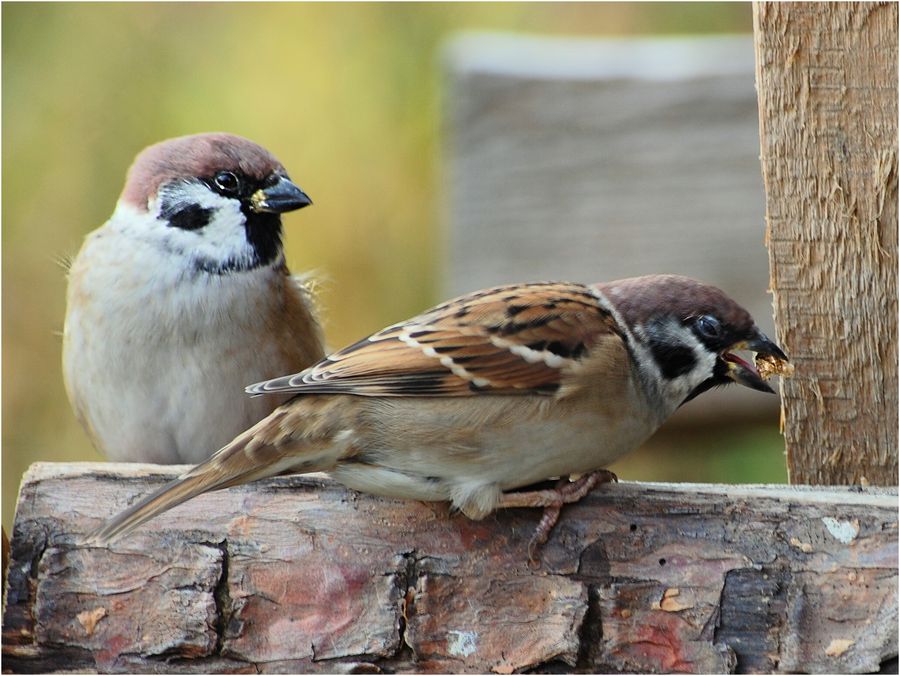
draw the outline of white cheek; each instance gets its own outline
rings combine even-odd
[[[157,199],[149,205],[151,213],[155,215],[161,227],[158,233],[161,243],[170,251],[184,254],[196,259],[217,263],[228,260],[238,263],[251,263],[255,257],[255,251],[247,240],[244,215],[237,200],[225,197],[213,192],[202,183],[183,183],[168,189],[168,200],[187,205],[196,205],[210,210],[210,219],[207,225],[196,230],[187,230],[166,225],[164,220],[159,217],[159,203]]]

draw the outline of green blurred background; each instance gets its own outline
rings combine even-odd
[[[748,33],[752,30],[750,4],[722,3],[546,4],[542,3],[378,4],[145,4],[19,3],[2,5],[3,168],[2,183],[2,324],[3,334],[2,523],[10,529],[19,479],[32,461],[100,460],[77,424],[65,399],[60,369],[60,334],[64,313],[65,277],[58,260],[75,254],[83,237],[111,214],[128,164],[140,148],[167,137],[217,129],[247,136],[270,149],[316,202],[313,208],[285,217],[288,261],[294,271],[315,268],[325,275],[322,296],[329,345],[336,347],[436,303],[441,260],[441,47],[456,31],[484,29],[571,36]],[[785,482],[782,439],[772,420],[757,428],[666,431],[614,468],[625,479],[748,482]]]

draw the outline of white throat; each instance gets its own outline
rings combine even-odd
[[[284,284],[283,253],[270,263],[214,274],[206,271],[197,264],[207,259],[216,262],[244,258],[251,261],[255,254],[244,233],[243,216],[236,202],[207,192],[205,196],[199,190],[193,199],[204,198],[202,204],[214,209],[208,225],[195,231],[172,227],[158,217],[158,208],[153,203],[149,212],[120,201],[108,223],[97,232],[92,246],[95,256],[106,261],[98,265],[91,281],[99,287],[128,289],[129,293],[111,294],[113,298],[127,299],[130,304],[144,306],[143,316],[150,323],[160,323],[154,328],[148,325],[145,330],[178,332],[181,328],[202,325],[225,325],[253,320],[267,304],[273,302],[272,285]],[[112,236],[103,236],[103,230],[112,230]]]

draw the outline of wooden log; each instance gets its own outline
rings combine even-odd
[[[897,287],[898,3],[760,3],[754,4],[762,166],[765,183],[771,282],[778,325],[778,338],[796,364],[796,376],[782,384],[790,481],[805,484],[895,484],[898,472]]]
[[[3,668],[17,673],[83,670],[195,673],[208,672],[544,672],[609,670],[639,672],[870,672],[897,655],[897,490],[877,489],[622,483],[604,486],[579,503],[566,508],[535,569],[527,563],[527,543],[540,516],[536,510],[509,510],[475,523],[439,504],[382,499],[354,493],[320,475],[280,478],[197,497],[105,548],[81,546],[85,532],[185,468],[141,465],[37,463],[23,480],[14,529],[3,625]]]

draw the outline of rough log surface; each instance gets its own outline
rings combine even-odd
[[[761,3],[754,4],[762,166],[766,189],[769,256],[779,340],[796,364],[796,375],[782,384],[790,481],[805,484],[896,484],[898,471],[897,226],[898,3]]]
[[[84,532],[185,468],[146,465],[34,464],[23,481],[13,535],[3,629],[3,670],[19,672],[74,670],[165,672],[514,672],[604,671],[653,672],[872,672],[897,655],[897,490],[627,483],[605,486],[565,511],[536,568],[527,564],[527,542],[539,517],[537,510],[510,510],[477,523],[448,513],[445,505],[388,500],[352,493],[322,476],[286,477],[201,496],[106,548],[80,547]]]

